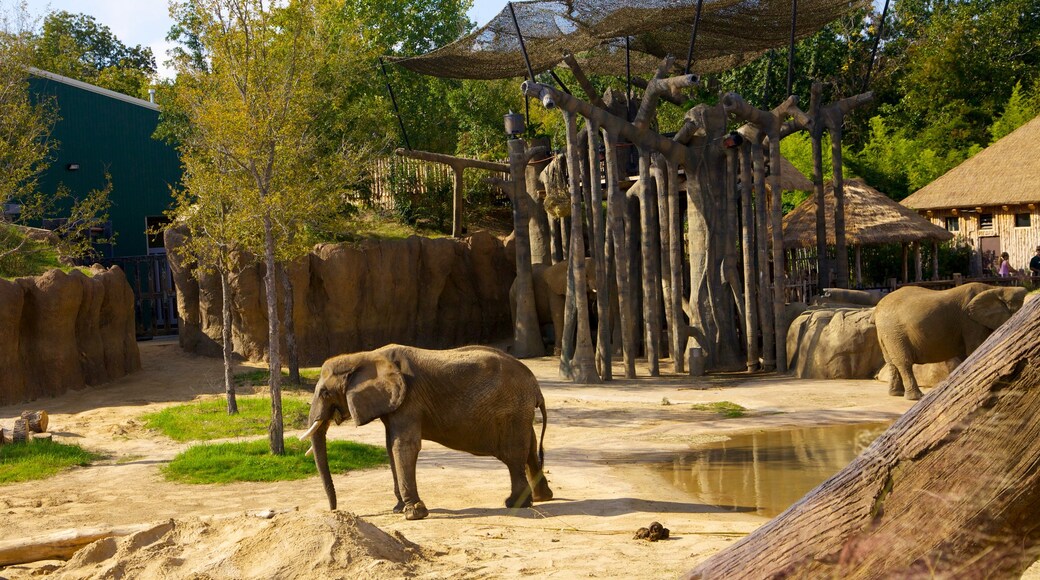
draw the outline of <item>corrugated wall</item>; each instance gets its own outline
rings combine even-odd
[[[113,182],[110,215],[117,236],[113,256],[130,256],[147,254],[145,217],[162,215],[172,202],[169,185],[178,181],[181,173],[176,151],[172,147],[150,138],[158,123],[158,111],[48,79],[30,77],[31,88],[35,93],[55,97],[61,119],[54,128],[52,136],[60,142],[53,164],[40,181],[44,191],[52,191],[62,182],[78,197],[86,194],[90,189],[104,187],[104,171],[110,172]],[[67,171],[66,166],[71,163],[79,164],[78,171]]]

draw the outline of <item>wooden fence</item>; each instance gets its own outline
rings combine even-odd
[[[446,183],[452,183],[452,170],[446,165],[396,156],[376,157],[369,165],[369,189],[367,203],[373,207],[388,210],[395,210],[397,199],[406,198],[414,200],[426,195],[434,188],[441,187]]]

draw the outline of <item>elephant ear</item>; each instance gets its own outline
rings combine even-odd
[[[349,412],[357,426],[362,426],[377,418],[392,412],[402,404],[407,389],[404,378],[398,366],[386,357],[378,354],[370,354],[357,365],[350,376],[346,391],[346,398]]]
[[[1009,319],[1012,313],[1008,305],[1003,299],[1002,289],[997,288],[984,291],[975,296],[968,304],[966,308],[968,317],[972,320],[990,329],[995,329]]]

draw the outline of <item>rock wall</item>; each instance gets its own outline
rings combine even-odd
[[[358,244],[323,244],[287,268],[293,287],[295,329],[301,364],[316,365],[337,354],[373,349],[391,342],[430,348],[448,348],[467,344],[488,343],[512,336],[508,290],[516,274],[501,240],[481,231],[462,239],[429,239],[414,236],[404,240],[383,241],[371,240]],[[216,275],[194,270],[177,251],[185,242],[183,231],[168,229],[165,240],[173,272],[180,315],[180,343],[186,351],[219,357],[222,325],[220,280]],[[234,352],[250,360],[266,359],[267,327],[266,294],[263,281],[265,268],[237,255],[230,279]],[[279,309],[282,298],[279,286]]]
[[[110,381],[140,369],[140,357],[135,337],[134,296],[123,272],[117,267],[106,269],[95,264],[90,277],[77,270],[67,274],[59,270],[52,270],[41,276],[20,278],[13,281],[0,280],[0,406],[24,402]]]

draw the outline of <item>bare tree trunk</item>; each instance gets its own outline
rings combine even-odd
[[[669,245],[670,280],[672,309],[674,314],[672,336],[672,353],[675,373],[685,373],[685,346],[687,339],[687,327],[683,319],[683,258],[682,245],[683,241],[682,220],[680,204],[678,165],[671,161],[667,161],[667,182]]]
[[[562,220],[555,217],[549,217],[549,223],[551,234],[551,259],[553,264],[559,263],[564,259],[563,240],[561,229]]]
[[[775,338],[771,296],[771,278],[769,272],[767,209],[767,194],[765,182],[764,152],[760,143],[753,140],[751,146],[754,174],[757,254],[757,270],[759,294],[759,315],[762,326],[762,341],[763,369],[774,370],[776,363],[774,342]]]
[[[1018,578],[1040,555],[1040,472],[1035,465],[1040,453],[1036,417],[1040,412],[1040,351],[1040,300],[1032,300],[1003,325],[938,387],[929,393],[847,467],[752,534],[697,566],[686,578]]]
[[[835,201],[834,219],[835,237],[835,258],[837,264],[835,286],[842,288],[848,287],[849,275],[847,247],[845,229],[844,182],[843,178],[841,145],[842,137],[842,128],[840,123],[830,128],[832,159],[833,184]]]
[[[514,240],[516,256],[516,318],[514,325],[513,355],[519,358],[537,357],[545,354],[535,306],[529,228],[528,196],[526,192],[526,167],[528,159],[524,141],[520,139],[512,139],[508,141],[510,173],[511,177],[509,185],[512,189]]]
[[[592,346],[587,295],[587,284],[585,268],[585,254],[582,221],[582,195],[580,189],[580,176],[576,173],[579,166],[577,140],[576,117],[573,113],[564,112],[564,118],[567,128],[567,155],[571,204],[571,247],[569,265],[573,278],[573,288],[569,283],[568,288],[569,294],[573,290],[576,320],[576,343],[571,371],[573,382],[585,384],[599,382],[599,377],[596,373],[595,356]]]
[[[642,187],[639,193],[641,234],[643,310],[645,333],[645,347],[650,376],[659,376],[661,322],[660,303],[661,274],[660,270],[656,221],[654,217],[654,202],[655,188],[650,179],[650,154],[647,150],[639,149],[639,181]]]
[[[784,320],[786,281],[782,227],[782,211],[779,136],[776,131],[772,131],[768,138],[770,165],[771,210],[773,267],[773,307],[776,361],[776,370],[780,373],[787,373],[786,337],[786,325]]]
[[[269,438],[271,453],[277,455],[284,455],[283,417],[282,413],[280,343],[279,336],[279,314],[277,306],[277,264],[275,260],[275,245],[272,219],[268,213],[263,216],[265,247],[265,286],[269,328],[268,358],[269,362],[269,385],[272,408],[272,417],[269,429]]]
[[[809,128],[809,132],[812,145],[813,169],[812,181],[814,186],[816,209],[816,240],[820,291],[831,284],[830,279],[830,266],[827,254],[827,232],[826,225],[827,221],[823,172],[822,149],[822,137],[825,127],[820,115],[822,92],[822,84],[817,81],[812,84],[809,116],[813,121],[813,125]]]
[[[636,317],[629,274],[630,264],[627,241],[626,223],[627,203],[624,192],[620,191],[617,172],[617,165],[613,161],[616,157],[617,136],[605,130],[605,146],[607,193],[608,197],[608,213],[615,258],[615,268],[622,333],[622,349],[626,378],[634,378],[637,341]]]
[[[733,325],[734,329],[739,328],[746,329],[747,313],[745,309],[743,286],[740,279],[740,258],[738,254],[739,227],[738,206],[740,192],[737,186],[737,176],[739,169],[738,148],[726,149],[726,167],[724,221],[720,229],[723,246],[723,256],[722,273],[724,282],[729,286],[734,305],[737,312],[737,324]]]
[[[285,335],[286,349],[286,358],[288,369],[288,384],[301,385],[298,350],[295,331],[294,314],[294,291],[288,270],[284,265],[280,265],[279,270],[283,295],[283,327]]]
[[[221,285],[222,307],[222,344],[224,371],[224,380],[228,414],[233,415],[238,413],[235,384],[232,369],[233,369],[232,318],[231,293],[228,278],[228,264],[222,255],[218,263],[218,268]]]
[[[600,377],[605,381],[612,380],[610,295],[609,272],[606,257],[606,229],[599,159],[599,146],[600,130],[594,121],[588,120],[586,124],[588,144],[589,168],[589,179],[591,199],[591,217],[593,230],[592,255],[596,271],[596,301],[598,321],[596,347],[596,361]]]
[[[681,311],[677,312],[673,310],[672,264],[671,259],[669,216],[669,195],[670,186],[667,162],[663,155],[654,154],[652,167],[657,193],[658,224],[660,259],[661,288],[667,332],[667,350],[673,361],[673,371],[678,372],[681,351],[676,349],[678,328],[677,316],[681,316]]]
[[[752,190],[753,186],[751,154],[750,145],[745,142],[740,149],[741,157],[740,161],[741,175],[740,179],[741,211],[741,244],[745,292],[744,290],[745,332],[748,372],[755,372],[759,367],[760,350],[759,345],[759,319],[755,271],[754,222],[752,203]]]

